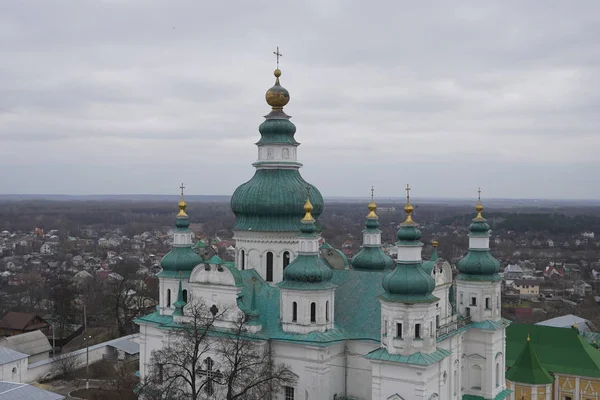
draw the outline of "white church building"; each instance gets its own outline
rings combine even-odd
[[[200,299],[208,305],[232,311],[223,318],[234,318],[240,312],[252,317],[251,331],[261,340],[269,343],[277,363],[285,363],[298,378],[295,386],[286,388],[278,395],[281,400],[324,400],[331,399],[382,400],[477,399],[500,400],[510,397],[505,382],[505,328],[509,322],[501,318],[501,281],[498,262],[489,251],[489,227],[482,215],[483,206],[478,202],[470,233],[468,253],[457,265],[459,273],[454,283],[450,264],[437,258],[437,249],[428,261],[422,261],[421,233],[412,217],[413,209],[407,188],[406,220],[400,224],[397,238],[398,256],[394,261],[381,250],[381,237],[375,203],[371,201],[363,235],[363,248],[352,260],[352,266],[341,269],[333,268],[321,254],[322,242],[318,220],[324,206],[320,192],[301,177],[297,155],[298,142],[294,138],[296,128],[282,109],[289,102],[289,93],[279,84],[280,70],[275,70],[276,84],[266,93],[266,101],[273,108],[259,128],[258,157],[254,176],[235,190],[230,204],[236,218],[233,229],[236,242],[235,262],[225,262],[215,255],[207,261],[193,251],[194,240],[183,196],[179,206],[172,250],[161,261],[159,305],[154,313],[137,319],[140,330],[140,375],[144,377],[149,372],[151,353],[168,342],[169,326],[174,322],[185,320],[185,308],[177,301],[180,282],[183,300]],[[227,328],[228,320],[219,323]]]

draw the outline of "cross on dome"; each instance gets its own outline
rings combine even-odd
[[[279,58],[283,55],[279,52],[279,48],[277,45],[276,51],[272,53],[277,56],[276,57],[277,69],[279,69]]]

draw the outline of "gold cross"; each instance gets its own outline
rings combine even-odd
[[[407,203],[411,202],[410,201],[410,192],[411,188],[410,188],[409,184],[407,184],[405,189],[407,194]]]
[[[371,196],[373,201],[374,197],[374,186],[372,186],[371,191],[372,195]]]
[[[183,183],[182,183],[180,187],[181,191],[181,195],[183,196],[184,195],[184,191],[185,187]]]
[[[479,186],[478,191],[478,201],[482,200],[481,199],[481,189]]]
[[[277,47],[276,51],[272,53],[275,55],[276,55],[277,61],[277,69],[279,69],[279,59],[282,55],[279,51],[279,47]]]
[[[307,186],[307,198],[310,198],[310,194],[311,188],[310,186]]]

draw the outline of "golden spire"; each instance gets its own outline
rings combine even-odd
[[[274,73],[276,80],[275,85],[268,90],[265,96],[267,103],[271,106],[274,111],[278,110],[282,110],[285,105],[289,102],[290,98],[289,92],[284,88],[280,84],[279,78],[282,74],[279,68],[279,58],[283,55],[279,52],[279,48],[277,46],[277,50],[272,54],[275,54],[277,58],[277,67]]]
[[[377,206],[375,202],[374,201],[374,188],[372,185],[371,192],[371,201],[368,206],[369,211],[370,211],[368,215],[367,214],[367,218],[378,218],[378,217],[375,212],[377,208]]]
[[[410,200],[410,192],[411,188],[410,188],[409,184],[407,184],[405,189],[407,194],[407,202],[404,208],[404,210],[407,215],[406,220],[403,222],[407,224],[409,223],[413,223],[413,221],[411,215],[415,208],[411,205]]]
[[[178,204],[179,212],[177,216],[178,217],[187,217],[188,215],[186,214],[187,204],[185,201],[184,196],[184,191],[185,187],[182,182],[180,187],[181,191],[181,199]]]
[[[303,217],[302,221],[305,222],[314,222],[314,220],[312,216],[313,206],[310,200],[310,187],[311,186],[307,187],[307,199],[304,205],[305,216]]]
[[[434,239],[432,242],[432,245],[434,248],[439,246],[437,245],[439,244],[437,240]]]
[[[528,342],[532,341],[531,340],[530,334],[528,332],[527,340],[526,338],[527,342]]]
[[[475,208],[478,214],[477,213],[476,219],[484,219],[483,215],[482,217],[482,212],[484,208],[481,202],[481,190],[482,189],[478,188],[478,201]]]

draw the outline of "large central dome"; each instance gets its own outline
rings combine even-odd
[[[273,231],[281,232],[290,231],[297,232],[301,226],[301,220],[304,214],[302,205],[307,193],[307,188],[310,188],[310,200],[314,207],[313,214],[316,219],[322,213],[324,206],[322,195],[315,186],[311,185],[302,178],[298,170],[284,169],[259,169],[251,179],[237,188],[234,193],[231,200],[231,207],[236,219],[233,230]]]
[[[259,128],[261,139],[256,143],[259,149],[258,161],[254,165],[257,169],[254,176],[235,190],[231,200],[231,207],[236,219],[232,230],[279,232],[297,232],[301,226],[301,220],[304,214],[302,206],[309,190],[311,201],[314,207],[313,215],[318,218],[324,207],[323,197],[318,189],[304,180],[298,170],[303,165],[296,161],[296,150],[299,144],[294,138],[296,128],[282,108],[288,103],[290,97],[288,91],[280,85],[279,79],[281,72],[278,68],[275,72],[276,81],[274,86],[267,91],[266,101],[273,108]]]

